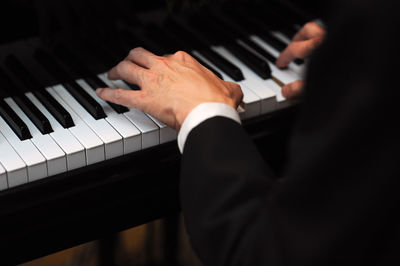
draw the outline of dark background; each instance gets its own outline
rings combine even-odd
[[[138,13],[156,9],[164,9],[170,12],[183,12],[191,7],[199,6],[205,2],[214,5],[220,2],[238,2],[245,5],[251,2],[272,1],[270,0],[160,0],[81,0],[2,0],[0,4],[0,44],[34,36],[43,36],[65,31],[71,31],[86,30],[94,28],[103,30],[109,28],[119,19],[130,19]],[[317,16],[320,14],[323,7],[327,5],[327,1],[305,0],[279,0],[282,2],[292,3]],[[189,1],[190,6],[186,5]]]

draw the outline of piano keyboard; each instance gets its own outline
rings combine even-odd
[[[11,56],[5,59],[7,69],[0,69],[0,84],[5,87],[0,89],[0,191],[69,171],[176,140],[177,132],[151,116],[134,108],[127,108],[106,102],[96,96],[95,88],[105,86],[130,90],[138,88],[121,80],[113,81],[109,80],[105,73],[90,73],[89,68],[84,66],[87,62],[74,61],[72,53],[63,58],[69,67],[79,69],[83,77],[78,79],[72,79],[57,62],[53,55],[39,49],[35,55],[39,65],[55,78],[61,80],[59,85],[44,87],[40,82],[18,58]],[[274,63],[280,53],[290,41],[291,37],[284,31],[264,29],[260,22],[235,11],[227,13],[221,20],[211,16],[203,19],[204,24],[183,23],[179,20],[168,19],[164,28],[149,23],[144,34],[147,42],[144,46],[157,53],[164,54],[179,50],[185,50],[224,80],[236,82],[242,86],[245,108],[239,110],[241,118],[245,120],[285,108],[293,104],[282,96],[281,89],[282,85],[301,79],[306,65],[298,59],[286,69],[278,69]],[[8,73],[21,76],[24,87],[14,82]],[[123,40],[132,47],[137,46],[132,37]],[[250,27],[259,29],[250,34],[245,30]],[[291,25],[292,29],[298,29],[299,25]],[[240,18],[238,23],[234,18]]]

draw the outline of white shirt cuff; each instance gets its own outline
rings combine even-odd
[[[241,124],[241,121],[238,113],[235,109],[228,105],[221,103],[216,103],[210,102],[208,103],[204,103],[200,104],[193,109],[188,115],[185,119],[178,134],[177,142],[181,153],[183,153],[184,145],[188,136],[192,129],[193,129],[200,124],[206,120],[213,117],[220,116],[224,117],[229,118]]]

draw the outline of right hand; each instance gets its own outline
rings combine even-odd
[[[97,90],[98,96],[104,100],[130,107],[135,107],[155,117],[174,129],[179,130],[183,122],[189,113],[198,105],[202,103],[213,102],[227,104],[236,110],[243,98],[243,94],[239,85],[235,83],[221,80],[209,70],[204,67],[191,56],[184,52],[178,52],[172,55],[162,56],[157,56],[142,48],[134,48],[125,59],[108,72],[108,76],[111,80],[122,79],[130,83],[138,85],[141,89],[137,91],[129,90],[105,88]]]
[[[324,38],[326,34],[326,30],[315,22],[307,22],[293,38],[291,43],[287,47],[280,55],[276,62],[276,65],[281,68],[287,67],[294,59],[299,58],[303,59],[307,57],[320,45]],[[301,93],[305,82],[300,80],[286,85],[282,88],[282,93],[285,98],[292,99],[298,97]]]

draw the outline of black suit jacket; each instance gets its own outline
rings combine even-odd
[[[400,42],[396,40],[399,34],[400,18],[400,5],[398,1],[353,1],[338,3],[328,22],[328,34],[326,40],[314,54],[309,67],[301,111],[292,136],[289,153],[290,159],[281,178],[277,178],[264,161],[242,127],[228,119],[220,117],[207,120],[193,130],[188,137],[183,153],[181,179],[181,201],[187,229],[193,247],[205,265],[400,265],[400,222],[398,217],[400,197],[400,111]]]

